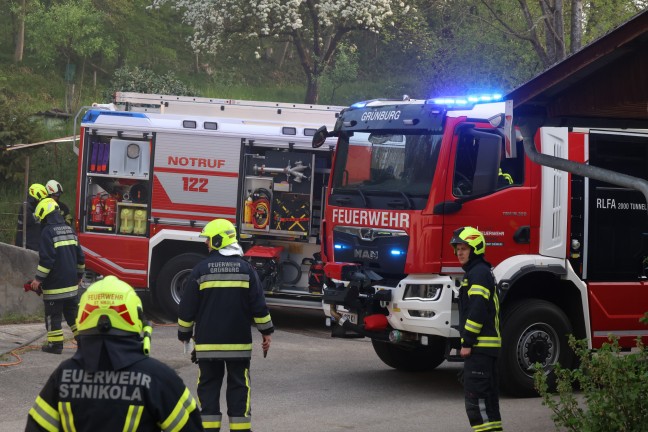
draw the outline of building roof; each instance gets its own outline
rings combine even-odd
[[[521,121],[530,116],[541,120],[541,125],[550,126],[629,128],[648,129],[648,9],[597,40],[508,93],[505,98],[513,101],[515,122]]]

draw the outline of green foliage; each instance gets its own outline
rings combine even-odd
[[[183,82],[177,78],[173,72],[168,72],[162,75],[156,73],[150,70],[138,67],[131,69],[127,67],[122,67],[115,71],[113,78],[104,95],[105,101],[112,101],[112,96],[116,91],[133,92],[185,96],[191,96],[196,95],[194,90],[190,88]]]
[[[54,3],[49,8],[37,2],[37,8],[27,16],[28,36],[27,48],[37,53],[36,57],[43,66],[53,65],[61,55],[68,63],[89,58],[99,54],[105,58],[111,58],[115,56],[117,46],[108,32],[104,30],[104,15],[94,7],[91,0],[69,0],[62,3]]]
[[[27,193],[24,189],[25,161],[29,155],[29,170],[27,184],[38,182],[44,184],[51,179],[59,181],[63,187],[64,192],[61,197],[62,201],[68,205],[72,214],[76,213],[74,206],[76,199],[76,191],[77,157],[73,150],[72,143],[63,143],[59,144],[49,144],[27,149],[17,150],[9,152],[0,151],[0,168],[4,169],[6,162],[5,157],[12,157],[15,169],[14,180],[0,182],[0,242],[14,244],[16,224],[20,204],[24,199]],[[20,142],[30,142],[26,140]]]
[[[356,80],[358,76],[359,64],[357,46],[341,43],[339,46],[332,66],[328,68],[324,75],[325,85],[331,88],[331,93],[330,100],[334,100],[336,91],[344,84],[352,82]]]
[[[546,374],[540,369],[535,375],[536,388],[543,399],[543,403],[553,411],[552,417],[556,426],[575,432],[645,432],[648,422],[648,351],[638,338],[637,347],[632,353],[621,352],[617,339],[612,338],[598,350],[593,353],[588,350],[586,340],[577,341],[570,335],[570,344],[580,358],[580,365],[577,369],[571,370],[556,367],[557,387],[557,396],[549,392]],[[580,387],[582,394],[575,393],[574,387]],[[646,324],[647,314],[642,321]]]
[[[0,96],[0,178],[5,185],[14,186],[19,184],[23,177],[24,168],[25,154],[33,151],[27,150],[22,153],[18,151],[6,151],[5,147],[16,144],[33,142],[39,132],[39,128],[29,117],[25,112],[20,110],[15,104],[5,97]]]

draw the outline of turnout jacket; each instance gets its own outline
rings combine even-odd
[[[202,431],[203,427],[196,401],[175,371],[163,363],[143,354],[141,342],[135,338],[123,337],[101,340],[105,336],[92,336],[94,340],[82,335],[79,350],[71,359],[63,361],[50,377],[29,412],[25,432],[58,431],[94,432],[98,431],[149,432],[155,431],[174,432]]]
[[[259,278],[251,264],[240,256],[225,256],[213,249],[208,257],[195,266],[190,276],[179,306],[178,337],[181,341],[187,341],[194,335],[196,359],[251,359],[252,342],[251,323],[255,323],[258,330],[263,334],[271,334],[274,329]]]
[[[35,278],[42,283],[44,301],[76,297],[78,289],[78,282],[83,276],[85,269],[85,258],[77,237],[71,227],[66,224],[58,211],[54,211],[46,217],[41,232],[39,251],[39,262],[36,273]]]
[[[494,279],[491,270],[491,265],[481,257],[472,257],[463,267],[465,273],[459,293],[459,328],[461,336],[461,347],[471,347],[474,353],[481,353],[497,357],[501,347],[501,338],[499,324],[499,301]]]

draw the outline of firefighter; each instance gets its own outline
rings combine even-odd
[[[64,219],[66,224],[72,227],[72,216],[70,212],[69,207],[59,199],[63,191],[62,185],[56,180],[52,179],[47,182],[45,186],[47,190],[49,197],[54,199],[58,203],[60,212]]]
[[[470,424],[474,431],[503,431],[499,407],[499,388],[497,372],[497,360],[501,346],[501,339],[499,325],[499,301],[490,265],[485,259],[485,239],[481,232],[474,228],[466,226],[455,230],[450,242],[461,265],[465,272],[459,293],[459,329],[461,336],[460,356],[464,359],[463,378],[466,411]]]
[[[38,183],[34,183],[29,187],[26,201],[21,206],[18,212],[17,227],[15,241],[15,245],[19,247],[23,247],[23,226],[25,226],[26,232],[26,241],[24,247],[31,250],[38,251],[40,236],[40,225],[33,215],[36,207],[40,201],[48,196],[46,187]],[[27,207],[26,216],[26,222],[23,221],[23,210],[25,205]]]
[[[194,267],[179,306],[178,338],[185,343],[193,337],[196,345],[191,359],[198,363],[200,371],[197,392],[201,407],[202,424],[206,431],[220,431],[222,416],[219,402],[222,382],[227,368],[226,399],[230,430],[250,431],[251,425],[250,395],[251,389],[249,372],[252,346],[251,321],[255,323],[262,336],[262,347],[265,354],[269,348],[274,327],[266,303],[258,275],[249,262],[242,258],[243,252],[236,238],[236,230],[232,223],[224,219],[215,219],[206,225],[199,236],[206,238],[209,255]]]
[[[77,336],[77,327],[75,322],[78,306],[78,285],[82,279],[85,268],[84,255],[76,235],[70,226],[65,223],[55,200],[51,198],[44,198],[36,207],[34,217],[41,222],[42,228],[39,249],[39,261],[35,277],[31,283],[32,289],[36,291],[41,288],[43,294],[45,321],[47,332],[47,343],[41,348],[45,352],[57,354],[62,354],[64,338],[62,326],[63,316],[72,331]]]
[[[52,374],[37,398],[28,415],[26,431],[141,431],[203,431],[196,401],[175,371],[159,361],[149,357],[151,327],[145,320],[141,301],[131,286],[113,276],[109,276],[91,285],[81,298],[77,322],[79,333],[80,345],[73,357],[62,362]]]

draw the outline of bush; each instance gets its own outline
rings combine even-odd
[[[550,393],[546,373],[539,368],[535,375],[535,384],[544,404],[553,411],[552,419],[557,428],[561,427],[568,431],[579,432],[644,432],[648,426],[648,353],[640,338],[637,339],[637,349],[630,353],[622,352],[616,338],[610,337],[610,342],[605,344],[595,352],[590,351],[585,340],[577,340],[570,335],[570,344],[580,360],[579,368],[572,370],[564,369],[558,365],[555,370],[557,381],[557,395]],[[648,313],[642,320],[645,324],[648,320]],[[575,392],[574,388],[580,388],[581,394]]]
[[[195,96],[195,91],[176,78],[173,72],[168,72],[164,75],[160,75],[150,70],[137,67],[130,69],[126,66],[115,70],[111,83],[108,87],[104,96],[105,102],[112,102],[113,94],[118,91],[168,95],[189,96]]]

